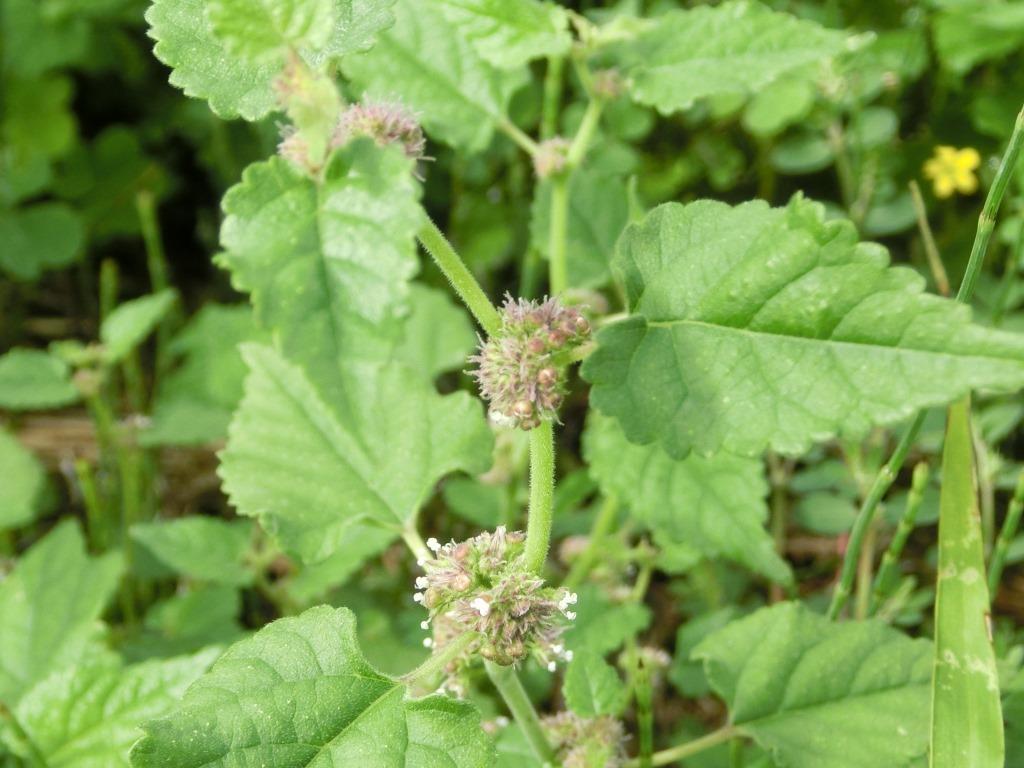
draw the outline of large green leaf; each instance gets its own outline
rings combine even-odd
[[[21,526],[33,520],[37,513],[41,497],[45,487],[46,477],[42,466],[33,454],[21,444],[16,437],[4,430],[0,429],[0,468],[3,474],[3,480],[0,484],[0,531]]]
[[[969,307],[923,293],[924,279],[908,268],[890,267],[886,250],[875,244],[858,242],[855,228],[845,220],[825,221],[823,207],[797,197],[785,208],[774,209],[759,201],[732,207],[711,201],[661,205],[623,234],[614,263],[625,284],[631,316],[598,333],[599,349],[584,363],[583,376],[593,383],[592,401],[598,409],[618,419],[631,442],[659,442],[673,456],[724,450],[755,456],[767,446],[791,455],[838,433],[855,438],[874,425],[897,423],[922,407],[944,404],[977,387],[1011,391],[1024,384],[1024,337],[971,325]]]
[[[204,0],[155,0],[146,13],[146,19],[150,26],[149,34],[156,42],[154,53],[159,60],[171,68],[170,82],[184,91],[187,96],[206,99],[215,113],[224,118],[242,117],[248,120],[257,120],[274,109],[276,102],[272,87],[272,81],[281,68],[279,62],[251,60],[229,52],[224,43],[216,37],[206,14]]]
[[[78,399],[78,391],[71,381],[69,366],[63,361],[43,351],[24,348],[15,348],[0,357],[0,408],[14,410],[30,410],[60,407],[71,403]]]
[[[132,750],[132,764],[138,768],[249,768],[260,765],[288,768],[366,765],[383,768],[487,768],[494,761],[492,743],[479,726],[479,716],[469,704],[438,696],[409,700],[402,684],[375,671],[364,659],[357,642],[354,617],[351,611],[324,606],[267,625],[252,638],[236,643],[189,690],[179,708],[169,716],[145,725],[146,735]]]
[[[324,58],[339,58],[348,54],[367,50],[372,47],[379,32],[394,24],[394,16],[391,9],[396,0],[338,0],[337,5],[334,30],[324,46],[320,50],[303,52],[306,59],[314,64],[319,64]]]
[[[70,520],[62,523],[27,552],[10,575],[0,583],[0,691],[0,701],[12,706],[34,684],[52,672],[76,662],[89,647],[99,628],[97,620],[117,585],[122,566],[120,555],[111,553],[95,558],[88,556],[77,524]]]
[[[351,364],[339,375],[356,408],[344,414],[329,409],[300,369],[268,347],[247,344],[243,352],[250,369],[243,400],[232,423],[220,470],[228,496],[241,514],[258,517],[264,527],[305,560],[316,561],[328,557],[351,534],[354,523],[371,522],[399,532],[415,515],[441,476],[458,469],[473,473],[484,472],[490,464],[492,436],[479,403],[463,391],[443,398],[422,378],[400,364]]]
[[[325,44],[336,23],[336,2],[331,0],[211,0],[206,0],[206,14],[214,33],[231,53],[250,58],[269,58],[276,53],[279,61],[289,48],[317,48]]]
[[[931,673],[931,646],[924,640],[913,640],[877,621],[837,624],[795,603],[783,603],[760,611],[732,623],[705,639],[694,651],[694,656],[703,659],[711,686],[728,704],[731,723],[771,752],[776,764],[788,768],[896,768],[920,764],[927,749],[928,685]]]
[[[417,185],[412,177],[410,161],[394,148],[381,148],[364,139],[333,155],[319,185],[279,158],[249,166],[241,183],[230,190],[224,199],[225,220],[220,234],[224,251],[218,261],[230,269],[235,287],[251,293],[258,323],[274,332],[285,355],[302,365],[330,404],[341,409],[352,408],[337,369],[343,360],[355,357],[377,359],[391,355],[391,342],[400,336],[399,318],[405,313],[409,278],[416,272],[415,234],[421,222]]]
[[[179,573],[193,579],[243,587],[252,581],[253,573],[246,561],[252,542],[252,523],[245,520],[226,521],[218,518],[193,515],[168,521],[137,524],[131,528],[131,536],[158,560]]]
[[[765,500],[768,490],[761,461],[722,453],[707,458],[693,453],[683,459],[675,459],[657,445],[639,446],[629,442],[615,421],[595,413],[589,417],[584,440],[584,452],[592,475],[606,493],[616,495],[641,520],[653,529],[660,543],[680,542],[694,548],[709,557],[725,557],[745,565],[779,583],[792,582],[792,575],[788,567],[775,552],[772,538],[764,527],[768,512]]]
[[[671,11],[653,20],[649,29],[630,46],[624,58],[632,79],[631,92],[637,100],[666,114],[688,108],[699,98],[726,95],[749,95],[768,85],[782,75],[832,57],[846,49],[845,33],[826,29],[813,22],[775,11],[753,0],[732,0],[716,7],[703,6],[687,10]]]
[[[571,43],[571,37],[567,29],[567,15],[561,6],[538,0],[437,0],[444,15],[470,42],[478,55],[495,66],[513,68],[520,66],[537,57],[565,55]]]
[[[376,46],[368,53],[347,57],[343,63],[344,72],[364,89],[369,97],[382,100],[398,97],[409,107],[420,113],[424,126],[440,140],[468,151],[482,150],[491,139],[496,123],[501,120],[512,93],[523,81],[523,70],[502,71],[481,59],[472,45],[443,15],[439,0],[398,0],[395,6],[396,24],[382,34]]]
[[[114,654],[105,653],[55,673],[34,687],[19,703],[15,713],[19,722],[50,768],[128,768],[128,750],[142,734],[140,723],[165,715],[183,694],[188,686],[206,670],[219,654],[219,649],[210,649],[191,656],[146,662],[125,668]]]
[[[931,768],[1001,768],[1004,764],[1003,722],[1000,704],[1000,689],[995,658],[988,628],[989,598],[985,569],[980,516],[975,483],[969,398],[964,398],[950,406],[943,455],[940,506],[938,575],[935,608],[935,657],[932,693]]]

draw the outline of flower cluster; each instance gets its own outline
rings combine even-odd
[[[590,332],[590,324],[577,308],[564,306],[552,297],[541,303],[521,299],[515,300],[507,295],[502,310],[502,327],[499,333],[482,343],[478,353],[469,359],[479,367],[470,373],[478,382],[482,397],[489,403],[491,418],[498,423],[512,425],[528,430],[538,426],[542,420],[554,420],[565,393],[564,377],[555,357],[558,353],[567,351],[586,340]]]
[[[936,197],[947,198],[956,193],[967,195],[973,194],[978,189],[978,180],[976,174],[982,160],[976,149],[970,147],[959,149],[949,146],[937,146],[933,157],[926,161],[923,168],[925,176],[931,179]]]
[[[560,173],[565,170],[570,142],[562,137],[555,137],[540,143],[537,151],[533,158],[534,169],[537,176],[542,179]]]
[[[479,639],[470,651],[501,665],[515,664],[532,655],[553,670],[557,659],[571,660],[572,655],[559,641],[568,621],[576,617],[570,607],[578,600],[574,593],[546,586],[543,580],[523,568],[520,557],[524,549],[525,535],[499,527],[494,533],[485,532],[467,541],[442,545],[433,538],[426,543],[434,555],[419,562],[426,574],[417,578],[414,599],[430,611],[430,618],[421,623],[424,629],[432,629],[432,636],[425,639],[425,646],[439,648],[468,632],[479,633]],[[455,660],[447,671],[453,676],[465,662],[464,658]]]
[[[364,136],[372,138],[381,146],[396,144],[401,146],[406,156],[417,160],[424,156],[425,140],[421,126],[413,113],[397,102],[369,102],[361,104],[353,104],[341,112],[331,144],[336,147],[342,146],[357,137]]]
[[[562,712],[542,719],[542,724],[549,741],[556,751],[558,762],[564,768],[619,768],[626,763],[625,732],[622,722],[611,716],[584,718],[569,712]]]

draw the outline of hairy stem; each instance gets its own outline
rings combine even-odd
[[[415,524],[410,523],[401,529],[401,535],[403,540],[418,560],[423,559],[428,559],[431,555],[426,546],[422,538],[416,529]]]
[[[907,498],[906,505],[895,533],[883,557],[874,581],[869,614],[875,614],[886,594],[887,587],[897,569],[899,560],[907,540],[915,525],[929,475],[929,468],[926,462],[921,462],[914,469],[911,488]]]
[[[560,111],[565,59],[561,56],[548,57],[543,90],[543,99],[540,135],[542,139],[549,139],[556,134],[558,127],[558,116]]]
[[[500,315],[488,298],[473,275],[442,233],[428,216],[424,215],[424,222],[418,234],[418,239],[448,280],[458,295],[488,335],[493,335],[499,332],[501,325]]]
[[[989,567],[988,582],[990,601],[994,601],[1000,582],[1008,549],[1016,534],[1024,507],[1024,470],[1019,477],[994,549]]]
[[[592,98],[588,103],[586,110],[568,151],[566,158],[567,167],[571,170],[579,166],[583,159],[591,143],[600,119],[604,103],[602,99]]]
[[[684,744],[654,753],[651,760],[651,765],[656,767],[670,765],[679,761],[697,754],[727,741],[738,735],[736,727],[731,725],[727,725],[702,737]],[[640,768],[641,764],[640,759],[634,759],[626,762],[626,768]]]
[[[539,573],[545,564],[549,546],[553,515],[554,472],[555,466],[553,426],[551,421],[542,421],[540,425],[530,431],[530,493],[527,530],[524,557],[525,566],[530,570]]]
[[[639,762],[640,768],[650,768],[653,764],[653,731],[654,727],[653,706],[653,687],[650,670],[644,661],[637,657],[635,663],[634,692],[639,740]]]
[[[830,619],[837,617],[850,593],[864,537],[873,520],[879,504],[893,482],[924,422],[925,412],[921,411],[904,434],[890,458],[877,475],[869,493],[863,501],[853,528],[845,555],[840,579],[836,586],[828,612]],[[986,254],[997,212],[1024,142],[1024,109],[1018,115],[1014,129],[992,185],[985,200],[968,265],[956,299],[964,304],[970,301]]]
[[[468,649],[481,635],[476,632],[465,632],[436,651],[425,661],[420,665],[400,678],[407,686],[429,685],[447,666],[451,662]]]
[[[487,660],[485,666],[490,678],[505,702],[510,712],[523,733],[535,755],[542,764],[554,764],[555,755],[542,729],[539,718],[513,667],[499,665]]]

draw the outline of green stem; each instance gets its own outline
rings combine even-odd
[[[401,535],[404,541],[417,559],[429,559],[431,555],[422,538],[416,529],[414,524],[409,524],[401,529]]]
[[[775,550],[780,558],[785,558],[786,541],[788,518],[788,501],[787,496],[788,474],[787,468],[781,459],[773,453],[769,453],[767,458],[769,469],[769,477],[772,489],[771,498],[771,530]],[[770,598],[772,602],[778,602],[782,600],[784,595],[781,585],[773,583],[770,590]]]
[[[552,421],[542,421],[540,425],[530,431],[530,493],[527,532],[524,555],[524,563],[529,570],[539,573],[543,568],[547,558],[553,519],[553,502],[555,461],[553,431]]]
[[[1024,470],[1018,476],[1018,481],[992,555],[989,570],[988,580],[990,599],[994,601],[995,595],[998,589],[1005,563],[1007,552],[1016,534],[1024,507]]]
[[[889,460],[876,477],[871,489],[861,506],[851,534],[845,555],[840,579],[835,589],[828,613],[830,619],[837,617],[850,593],[865,533],[872,523],[880,501],[893,482],[924,422],[925,411],[918,413],[913,422],[904,434]],[[984,259],[990,239],[996,215],[1024,141],[1024,108],[1018,115],[1012,135],[984,204],[968,265],[956,297],[957,301],[968,303],[972,296]]]
[[[618,499],[613,495],[609,495],[605,499],[594,520],[586,548],[575,561],[562,585],[571,591],[581,584],[596,563],[600,554],[602,543],[614,524],[618,508]]]
[[[911,486],[904,511],[894,535],[883,557],[874,582],[869,613],[873,615],[877,612],[887,592],[887,588],[898,568],[898,563],[907,540],[915,525],[929,475],[929,468],[926,462],[921,462],[914,469]]]
[[[487,660],[485,666],[489,676],[530,745],[535,755],[542,764],[554,764],[555,755],[544,733],[538,716],[513,667],[499,665]]]
[[[103,514],[103,510],[99,500],[94,476],[90,465],[85,459],[77,459],[74,463],[74,468],[85,508],[88,534],[88,539],[94,548],[101,551],[105,550],[108,545],[108,537]]]
[[[575,135],[566,155],[566,166],[571,171],[579,166],[588,150],[599,123],[604,104],[603,100],[596,98],[591,98]]]
[[[528,154],[532,157],[538,153],[539,147],[537,143],[520,129],[506,117],[503,117],[497,121],[497,125],[508,137]]]
[[[552,295],[561,295],[568,286],[567,251],[569,200],[568,175],[563,173],[552,178],[551,185],[549,227],[549,290]]]
[[[909,185],[918,225],[929,267],[935,281],[937,291],[944,296],[950,296],[950,284],[928,220],[926,207],[917,182],[912,180]]]
[[[436,651],[418,667],[401,677],[402,682],[409,686],[428,685],[441,673],[445,670],[449,663],[464,653],[481,636],[476,632],[465,632]]]
[[[1021,226],[1013,248],[1009,251],[1002,280],[993,311],[992,324],[996,327],[1000,326],[1007,310],[1012,290],[1017,279],[1022,257],[1024,253],[1024,226]]]
[[[168,264],[161,236],[154,196],[150,190],[143,190],[136,195],[136,205],[147,261],[147,267],[153,292],[160,292],[170,287]],[[172,327],[179,310],[177,304],[172,312],[162,319],[157,328],[156,339],[156,370],[158,374],[165,371],[168,363],[167,348]]]
[[[728,741],[738,735],[737,727],[728,725],[702,737],[684,744],[654,753],[650,764],[655,767],[669,765],[702,752],[708,749]],[[641,764],[639,759],[634,759],[627,762],[625,768],[640,768]]]
[[[639,768],[651,768],[653,763],[653,731],[654,727],[653,710],[653,688],[650,670],[644,662],[637,655],[634,682],[634,693],[636,708],[639,748]]]
[[[557,132],[563,85],[563,78],[565,59],[561,56],[548,57],[543,90],[543,101],[540,133],[541,139],[548,139],[554,136]]]
[[[873,567],[877,537],[877,526],[873,524],[867,530],[859,559],[856,586],[856,596],[854,613],[856,620],[862,620],[867,617],[870,604],[871,589],[873,578]]]
[[[424,215],[424,223],[417,236],[420,242],[436,263],[464,303],[488,335],[496,335],[501,329],[501,317],[461,258],[456,252],[442,233],[428,216]]]

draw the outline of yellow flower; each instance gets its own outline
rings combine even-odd
[[[932,181],[936,197],[947,198],[957,192],[967,195],[976,192],[979,183],[975,172],[981,161],[979,153],[973,148],[958,149],[950,146],[937,146],[933,157],[923,165],[924,174]]]

